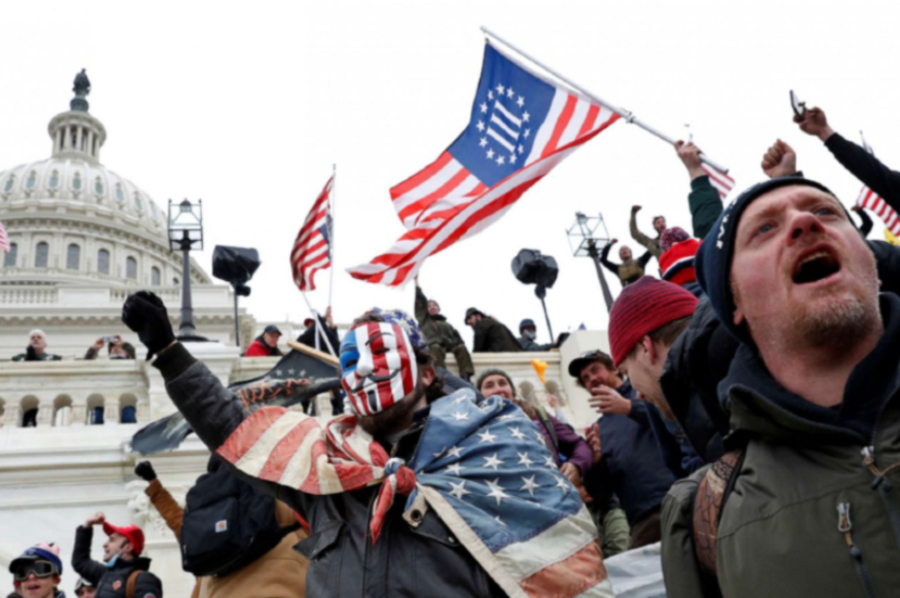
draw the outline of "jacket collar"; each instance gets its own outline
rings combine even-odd
[[[830,439],[837,442],[868,442],[883,405],[900,389],[900,298],[892,294],[881,294],[880,306],[885,332],[873,351],[860,362],[851,374],[844,391],[842,406],[834,409],[818,406],[787,390],[772,377],[755,348],[741,343],[727,377],[718,385],[721,400],[730,404],[732,429],[773,438],[788,439],[793,441]]]

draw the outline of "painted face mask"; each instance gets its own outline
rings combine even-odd
[[[364,323],[349,331],[341,343],[340,356],[343,387],[349,398],[354,411],[361,416],[374,415],[389,408],[415,389],[417,377],[417,366],[411,343],[405,331],[398,326],[386,323]]]

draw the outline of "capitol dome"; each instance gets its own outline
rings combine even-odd
[[[70,103],[70,110],[52,118],[47,128],[52,142],[52,155],[48,159],[23,164],[0,172],[0,221],[6,226],[11,244],[10,251],[3,257],[0,284],[101,284],[105,286],[164,286],[180,284],[182,258],[169,250],[166,229],[167,213],[135,184],[102,165],[98,157],[107,137],[105,126],[89,112],[85,97],[90,88],[87,82],[87,90],[81,90]],[[210,283],[210,278],[194,264],[191,279],[198,283]]]

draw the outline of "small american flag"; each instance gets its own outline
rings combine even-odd
[[[11,247],[8,235],[5,227],[1,221],[0,224],[0,251],[9,252]]]
[[[315,495],[334,494],[382,483],[369,526],[375,542],[385,516],[398,494],[409,494],[405,508],[410,509],[421,496],[495,582],[510,596],[534,598],[545,596],[599,598],[612,598],[613,594],[596,540],[596,530],[578,492],[559,471],[540,431],[517,406],[497,396],[477,402],[473,391],[465,389],[433,402],[413,458],[408,463],[388,458],[384,449],[357,426],[353,416],[341,416],[326,423],[283,408],[268,407],[258,410],[245,420],[216,452],[246,474]]]
[[[704,163],[700,166],[709,178],[712,185],[718,192],[723,200],[733,188],[735,185],[735,180],[726,174]]]
[[[864,184],[857,199],[856,205],[862,208],[870,210],[883,220],[888,231],[895,236],[900,236],[900,218],[895,210],[888,205],[882,198]],[[874,152],[863,137],[862,142],[862,147],[870,154],[874,156]]]
[[[618,115],[608,108],[546,81],[512,61],[488,43],[485,50],[482,72],[469,124],[460,136],[432,164],[391,190],[392,203],[407,231],[388,251],[365,264],[348,270],[353,277],[369,282],[400,286],[416,275],[427,257],[485,229],[509,210],[521,195],[582,144],[598,134],[618,119]]]
[[[331,267],[331,251],[332,225],[330,201],[334,177],[331,177],[327,183],[313,205],[298,234],[291,255],[291,265],[295,282],[301,291],[315,290],[314,275],[318,270]]]

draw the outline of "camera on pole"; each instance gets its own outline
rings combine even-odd
[[[238,296],[250,296],[251,288],[246,284],[250,280],[261,263],[258,252],[255,248],[247,248],[216,245],[212,258],[213,264],[213,276],[232,285],[234,292],[234,312],[236,345],[240,347],[240,337],[238,315]]]
[[[518,280],[525,284],[536,284],[535,295],[540,299],[551,339],[554,338],[551,324],[545,303],[546,289],[552,288],[558,276],[559,270],[556,260],[550,256],[542,255],[540,251],[529,249],[522,249],[511,263],[513,273]]]

